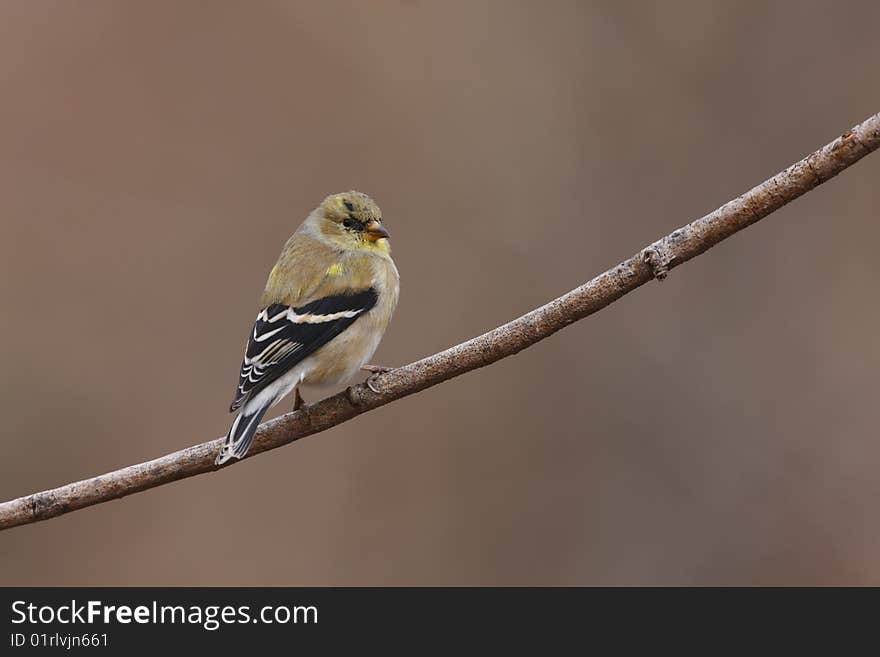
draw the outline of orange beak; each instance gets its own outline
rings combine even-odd
[[[373,242],[383,238],[388,238],[391,236],[381,223],[371,219],[365,226],[365,235],[367,239]]]

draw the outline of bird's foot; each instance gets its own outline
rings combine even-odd
[[[381,391],[375,387],[375,383],[379,376],[385,373],[392,371],[395,368],[372,365],[364,365],[361,369],[366,372],[370,372],[370,376],[366,379],[365,383],[371,391],[377,394],[381,394]]]
[[[374,375],[383,374],[391,371],[395,368],[389,367],[373,365],[363,365],[361,369]]]
[[[295,397],[294,402],[293,411],[297,411],[303,408],[306,404],[301,395],[298,386],[295,390]]]

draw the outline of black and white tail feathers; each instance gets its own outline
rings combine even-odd
[[[234,420],[226,437],[223,446],[215,460],[215,464],[220,465],[233,458],[238,459],[242,458],[249,449],[258,426],[263,416],[271,405],[271,400],[264,405],[251,409],[247,406],[241,410]]]

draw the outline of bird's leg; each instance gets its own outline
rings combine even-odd
[[[300,393],[298,385],[295,389],[295,397],[294,402],[293,411],[297,411],[304,407],[305,403]]]
[[[374,387],[375,380],[382,374],[392,371],[395,368],[372,365],[365,365],[361,367],[362,370],[370,373],[370,376],[366,379],[365,383],[371,391],[377,394],[381,394],[381,391]]]

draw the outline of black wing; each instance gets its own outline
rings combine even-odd
[[[376,304],[378,296],[374,288],[370,288],[361,292],[328,296],[299,307],[292,307],[281,304],[272,304],[260,312],[249,337],[241,369],[239,382],[230,411],[236,411],[250,394],[254,394],[274,381],[342,332]]]

